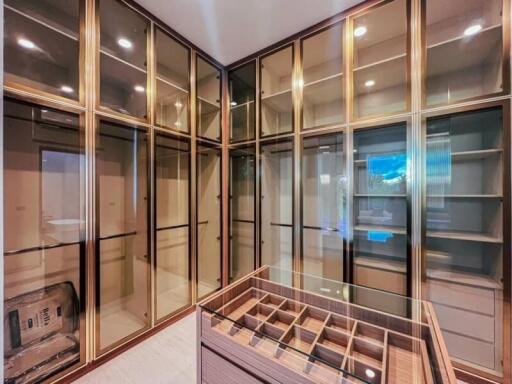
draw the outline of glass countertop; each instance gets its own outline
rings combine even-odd
[[[217,294],[198,304],[211,318],[211,327],[238,342],[313,379],[320,383],[384,383],[405,380],[405,382],[444,382],[439,354],[432,342],[437,336],[432,330],[431,307],[422,301],[383,291],[266,266],[230,285]]]

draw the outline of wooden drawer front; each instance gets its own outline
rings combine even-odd
[[[493,290],[473,287],[448,282],[429,279],[427,285],[427,300],[431,301],[434,303],[444,304],[459,308],[473,311],[492,316],[495,314],[495,296]]]
[[[404,274],[399,272],[395,272],[363,266],[356,266],[355,271],[355,278],[356,284],[387,291],[403,295],[406,293],[406,279]]]
[[[261,384],[263,382],[219,356],[215,353],[206,348],[202,347],[201,350],[201,359],[202,383],[209,384],[238,384],[242,383],[247,384]]]
[[[460,309],[449,307],[439,304],[434,304],[434,306],[439,322],[441,329],[453,332],[459,334],[471,336],[473,338],[488,342],[493,344],[495,341],[495,317],[484,315]]]
[[[480,341],[467,337],[462,336],[446,331],[442,331],[448,351],[451,357],[465,361],[494,370],[496,369],[494,360],[495,354],[494,344]]]

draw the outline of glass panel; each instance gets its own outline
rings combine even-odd
[[[503,0],[453,0],[448,3],[441,0],[429,0],[426,4],[426,43],[427,47],[426,104],[431,105],[446,103],[451,103],[464,99],[496,93],[503,90],[503,75],[502,71],[503,49],[503,33],[502,26]]]
[[[254,270],[255,264],[255,161],[256,158],[254,146],[248,148],[234,149],[230,150],[230,280],[235,280]]]
[[[502,323],[503,303],[503,240],[504,236],[503,187],[504,161],[503,142],[503,116],[500,108],[496,108],[427,119],[426,140],[426,230],[425,248],[427,264],[426,271],[425,296],[434,303],[449,352],[453,357],[470,365],[490,370],[497,375],[503,375],[503,327]]]
[[[354,53],[353,65],[354,109],[354,117],[359,118],[406,111],[409,96],[407,89],[409,60],[407,51],[408,29],[408,0],[394,0],[383,5],[379,5],[360,16],[354,19],[353,35]],[[390,24],[388,20],[396,21]]]
[[[98,230],[97,277],[98,300],[97,307],[98,315],[96,324],[98,333],[97,350],[103,351],[143,329],[149,325],[148,309],[149,281],[148,230],[148,146],[147,133],[143,130],[101,121],[98,128],[96,162],[97,166],[98,200],[97,204]]]
[[[127,6],[116,0],[100,0],[99,10],[100,14],[100,101],[101,105],[122,113],[145,119],[147,115],[147,99],[146,95],[147,73],[147,36],[149,25],[148,20]]]
[[[425,302],[378,290],[343,283],[306,274],[293,273],[293,281],[305,282],[309,288],[297,287],[281,277],[287,272],[273,267],[266,267],[249,277],[226,288],[213,298],[200,303],[198,310],[203,312],[199,317],[204,319],[200,325],[204,339],[215,336],[223,338],[226,343],[235,343],[242,354],[246,352],[293,372],[309,382],[322,384],[335,383],[379,383],[383,384],[406,383],[445,383],[454,370],[447,366],[439,351],[445,346],[437,331],[437,321],[434,311]],[[409,308],[404,313],[396,312],[392,308]]]
[[[281,267],[284,270],[291,271],[293,267],[292,259],[293,253],[293,141],[288,140],[281,142],[265,144],[261,146],[261,264]]]
[[[343,68],[344,64],[343,57],[343,24],[340,23],[324,31],[302,41],[303,69],[303,129],[339,124],[344,122],[344,85]]]
[[[280,134],[293,131],[293,114],[292,91],[293,51],[292,45],[262,59],[260,71],[261,77],[260,81],[261,93],[261,136]]]
[[[198,146],[197,153],[197,217],[198,277],[197,285],[198,297],[200,298],[220,288],[221,286],[221,211],[221,153],[220,149],[203,146]]]
[[[79,35],[80,21],[79,0],[43,0],[35,1],[13,0],[5,0],[4,18],[5,22],[4,51],[4,68],[6,79],[29,87],[78,100],[79,96]]]
[[[221,133],[220,129],[221,121],[221,73],[217,68],[198,56],[197,59],[197,93],[198,135],[202,137],[217,141],[221,141]]]
[[[302,221],[302,249],[303,269],[304,273],[323,277],[343,282],[343,249],[346,226],[346,184],[343,134],[332,134],[304,139],[302,151]]]
[[[354,134],[354,279],[356,284],[384,290],[400,294],[407,294],[407,205],[407,127],[405,123],[371,129],[357,130]]]
[[[190,53],[189,49],[179,43],[157,28],[156,29],[155,41],[156,67],[156,123],[162,126],[168,127],[180,131],[189,132],[188,118],[189,102],[189,79]]]
[[[249,63],[229,72],[230,107],[231,119],[231,125],[230,138],[231,142],[255,139],[255,107],[256,85],[256,62],[253,61]]]
[[[80,311],[84,306],[84,271],[81,267],[85,261],[84,245],[85,233],[85,183],[84,135],[76,115],[13,101],[7,99],[4,104],[4,222],[4,307],[4,373],[6,382],[38,382],[78,362],[83,348],[85,329]],[[37,322],[44,316],[44,323]]]
[[[155,137],[155,184],[156,246],[156,317],[160,319],[182,308],[191,304],[191,283],[190,279],[189,244],[190,229],[189,222],[190,144],[158,133]]]

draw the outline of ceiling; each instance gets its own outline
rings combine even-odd
[[[364,0],[135,0],[142,6],[183,36],[224,65],[228,65],[276,42],[355,5]]]

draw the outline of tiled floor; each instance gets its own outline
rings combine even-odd
[[[108,362],[76,381],[79,384],[140,384],[145,383],[160,384],[182,384],[195,383],[196,377],[196,325],[195,312]]]

